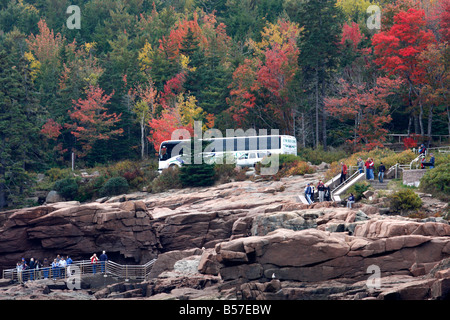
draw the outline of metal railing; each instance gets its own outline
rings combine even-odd
[[[76,261],[66,267],[56,267],[48,266],[37,269],[30,269],[18,271],[17,268],[5,269],[2,276],[5,279],[10,279],[22,283],[31,280],[47,279],[58,280],[62,279],[67,280],[68,277],[73,276],[75,272],[81,276],[101,273],[102,274],[114,276],[126,280],[132,279],[139,280],[147,280],[156,258],[143,265],[122,265],[109,260],[104,262],[99,262],[94,264],[89,260]]]

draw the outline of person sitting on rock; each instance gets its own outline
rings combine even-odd
[[[353,194],[354,193],[350,193],[350,195],[347,200],[347,206],[348,208],[352,208],[352,204],[355,202],[355,198]]]

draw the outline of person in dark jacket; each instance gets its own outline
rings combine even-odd
[[[435,158],[433,153],[430,154],[431,157],[429,163],[429,167],[430,169],[434,168],[435,164]]]
[[[383,183],[384,175],[384,174],[386,170],[386,169],[383,163],[381,161],[381,163],[378,169],[379,173],[378,174],[378,179],[380,183]]]
[[[101,266],[101,272],[104,273],[105,273],[106,262],[108,259],[108,258],[105,251],[103,251],[99,258]]]

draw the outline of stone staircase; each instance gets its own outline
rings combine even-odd
[[[376,180],[370,180],[372,181],[367,180],[370,184],[375,190],[387,190],[387,186],[390,181],[390,179],[384,179],[383,183],[381,183],[377,180],[379,179],[374,179]]]

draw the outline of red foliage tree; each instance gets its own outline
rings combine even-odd
[[[69,111],[69,116],[74,122],[70,124],[66,124],[66,127],[72,130],[71,132],[82,145],[82,150],[77,152],[78,157],[82,157],[86,156],[98,140],[106,140],[123,132],[123,128],[113,129],[113,126],[120,121],[121,114],[108,114],[105,106],[111,98],[114,93],[106,95],[102,89],[97,86],[89,86],[86,93],[86,98],[73,101],[74,105],[73,109]]]
[[[159,149],[162,142],[167,140],[171,140],[173,132],[178,129],[183,129],[187,130],[192,138],[194,133],[193,127],[190,123],[188,126],[182,126],[181,121],[176,112],[172,112],[168,109],[167,112],[163,112],[162,116],[157,119],[152,119],[148,122],[151,129],[148,139],[153,145],[156,151],[159,152]]]
[[[407,11],[400,11],[394,18],[394,25],[388,30],[374,35],[372,41],[374,48],[374,52],[377,57],[375,61],[382,69],[393,75],[401,76],[413,85],[424,83],[424,78],[425,70],[422,64],[419,64],[419,55],[426,49],[428,45],[435,42],[435,38],[431,31],[426,30],[425,11],[412,8]]]
[[[52,119],[48,119],[46,123],[43,126],[41,130],[41,134],[42,132],[47,138],[56,140],[61,134],[61,132],[62,126],[56,122]]]
[[[347,24],[344,24],[342,32],[342,36],[340,44],[343,45],[348,41],[352,44],[354,50],[356,50],[363,37],[358,24],[354,22],[350,25],[346,23]]]
[[[363,143],[366,150],[370,150],[376,147],[382,147],[386,139],[387,129],[383,127],[392,120],[389,113],[390,109],[387,99],[389,96],[394,94],[401,84],[401,80],[398,79],[394,80],[382,77],[377,79],[377,85],[372,88],[367,88],[366,84],[358,85],[350,85],[344,80],[339,81],[341,84],[339,98],[329,98],[325,99],[325,105],[326,109],[331,115],[336,116],[340,121],[354,120],[354,134],[353,139],[348,140],[353,146],[355,152]]]

